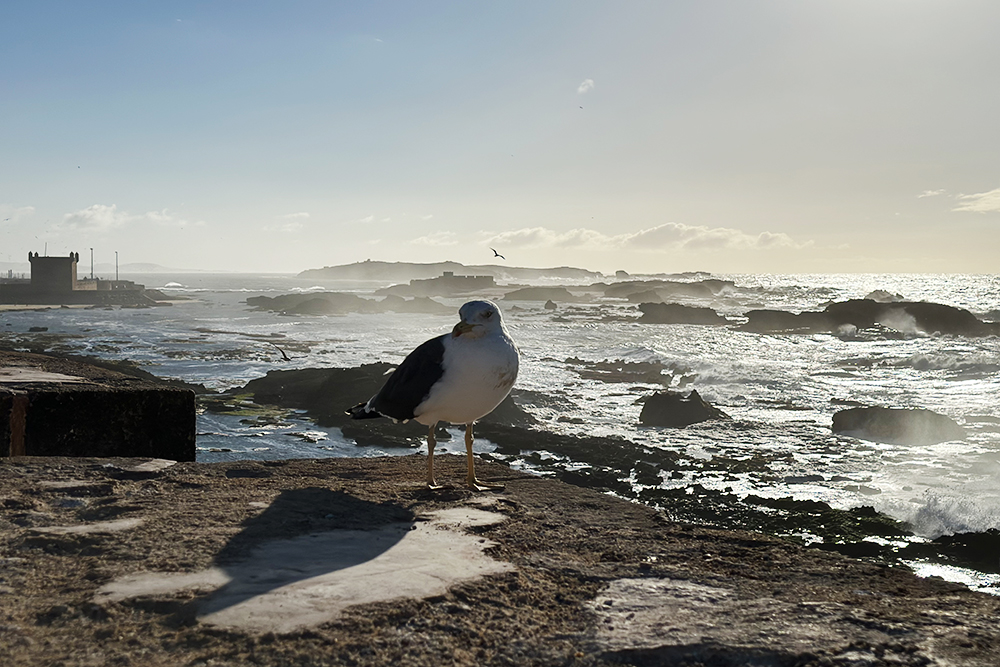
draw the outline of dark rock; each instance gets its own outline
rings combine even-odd
[[[386,363],[375,363],[353,368],[313,368],[269,371],[265,377],[252,380],[236,392],[251,392],[257,404],[304,409],[319,425],[339,427],[345,436],[365,445],[412,447],[419,446],[427,435],[427,427],[414,421],[404,424],[397,424],[387,419],[351,420],[345,411],[352,406],[367,400],[381,388],[394,365]],[[529,425],[535,422],[534,418],[515,403],[509,395],[493,412],[483,418],[479,423],[497,423],[513,425]],[[440,439],[451,438],[441,425],[438,431]]]
[[[411,299],[406,299],[402,297],[393,295],[388,295],[378,305],[381,310],[402,313],[445,314],[451,314],[455,313],[455,308],[440,303],[429,297],[423,296],[418,296]]]
[[[544,305],[544,309],[549,310],[554,310],[557,308],[557,304],[553,301],[552,300],[548,300]]]
[[[728,320],[709,307],[696,307],[673,303],[641,303],[638,307],[643,314],[639,321],[645,323],[718,325],[727,324]]]
[[[399,296],[390,295],[380,301],[365,298],[352,294],[333,292],[314,292],[303,294],[288,294],[275,297],[257,296],[247,298],[246,302],[256,310],[264,310],[291,315],[327,315],[353,313],[406,312],[437,314],[452,314],[456,310],[427,297],[420,297],[405,299]]]
[[[871,300],[882,303],[902,302],[906,299],[899,293],[894,294],[885,290],[877,289],[865,296],[865,299]]]
[[[809,311],[797,314],[785,311],[765,310],[753,310],[746,313],[748,322],[740,329],[757,332],[788,331],[819,332],[831,332],[847,325],[862,329],[880,326],[907,333],[918,332],[973,336],[1000,335],[1000,324],[984,322],[967,310],[946,305],[926,302],[899,302],[881,303],[866,298],[829,304],[822,313]]]
[[[669,385],[674,377],[675,368],[669,366],[658,360],[646,361],[607,360],[592,362],[573,357],[565,360],[566,364],[571,367],[584,379],[606,382],[643,383]]]
[[[564,287],[525,287],[505,294],[502,300],[511,301],[519,300],[526,301],[556,301],[566,303],[571,303],[585,301],[585,298],[573,295],[569,290]]]
[[[654,291],[658,297],[657,301],[683,296],[707,298],[715,297],[727,290],[736,287],[732,281],[715,279],[706,279],[692,282],[663,280],[629,281],[615,283],[607,286],[604,291],[606,297],[631,298],[631,295]]]
[[[828,332],[834,329],[835,325],[827,314],[819,312],[811,312],[795,313],[786,311],[766,309],[748,311],[745,315],[749,320],[739,328],[742,330],[761,333],[770,332]]]
[[[726,419],[730,418],[723,411],[711,405],[699,396],[697,390],[692,390],[686,398],[679,393],[667,391],[655,393],[646,399],[640,414],[640,422],[645,425],[679,428],[712,419]]]
[[[949,417],[921,408],[907,408],[861,407],[838,411],[833,416],[832,431],[876,442],[915,445],[927,445],[954,440],[959,440],[965,437],[965,430]]]

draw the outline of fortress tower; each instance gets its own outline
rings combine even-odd
[[[71,252],[68,257],[58,257],[40,256],[37,252],[33,253],[29,252],[28,258],[31,265],[31,291],[35,293],[62,293],[71,292],[77,288],[77,264],[79,260],[79,254]]]

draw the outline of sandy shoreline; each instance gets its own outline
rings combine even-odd
[[[505,492],[473,495],[461,487],[432,494],[420,485],[423,456],[380,458],[158,465],[135,459],[14,458],[0,461],[0,564],[0,662],[13,665],[342,664],[540,664],[1000,665],[999,599],[938,580],[917,578],[906,570],[865,563],[759,534],[672,523],[652,509],[556,481],[524,475],[483,461],[483,476],[506,482]],[[445,554],[456,548],[481,569],[425,595],[416,583],[435,578],[435,557],[421,563],[415,554]],[[345,599],[343,575],[386,584],[391,598],[358,597]],[[268,600],[297,605],[308,612],[268,631]],[[441,476],[460,482],[464,463],[460,456],[441,456]],[[403,569],[385,557],[402,553]]]

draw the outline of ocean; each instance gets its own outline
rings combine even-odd
[[[635,303],[584,293],[553,278],[544,285],[564,285],[587,300],[546,309],[540,301],[499,301],[509,330],[522,352],[521,371],[515,389],[517,402],[539,420],[539,428],[569,436],[608,436],[672,454],[688,463],[685,474],[661,475],[656,484],[666,489],[699,487],[738,495],[822,501],[836,508],[869,507],[911,525],[917,539],[929,540],[954,533],[987,533],[1000,528],[1000,338],[927,335],[902,322],[890,335],[762,334],[740,331],[734,326],[640,324]],[[250,296],[336,290],[366,296],[386,284],[306,281],[293,275],[261,274],[163,273],[121,276],[188,300],[149,309],[62,309],[0,312],[0,344],[128,360],[161,377],[175,378],[225,392],[276,369],[355,366],[378,361],[397,362],[422,341],[451,329],[458,316],[400,313],[293,316],[251,310],[244,301]],[[713,297],[679,297],[677,303],[712,308],[736,322],[750,309],[821,310],[827,303],[863,297],[874,290],[968,309],[984,320],[1000,320],[1000,275],[799,274],[795,275],[712,275],[736,285]],[[420,450],[360,446],[334,429],[323,429],[298,414],[289,424],[246,423],[236,417],[203,412],[198,417],[198,460],[406,455]],[[966,439],[926,446],[882,444],[831,433],[832,413],[852,404],[926,408],[952,417],[966,429]],[[639,399],[664,388],[694,390],[733,418],[677,430],[641,426]],[[915,560],[909,564],[920,574],[941,576],[989,592],[1000,593],[1000,566],[988,572]],[[542,451],[502,457],[511,467],[540,472],[539,460],[569,468],[582,465],[571,456]],[[628,362],[652,362],[664,371],[657,377],[613,373]],[[477,438],[476,451],[495,452],[497,443]],[[718,462],[752,460],[757,464],[727,468]],[[465,298],[436,298],[457,310]],[[460,438],[442,446],[442,450],[462,451]],[[505,290],[501,288],[484,296],[497,299]]]

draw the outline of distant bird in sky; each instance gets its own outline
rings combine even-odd
[[[466,425],[465,440],[467,456],[467,486],[476,491],[504,488],[500,485],[484,483],[478,480],[475,473],[473,453],[473,423],[494,410],[510,392],[518,374],[519,352],[504,326],[499,308],[490,301],[478,300],[465,303],[459,310],[460,321],[451,332],[428,340],[413,350],[394,371],[377,394],[367,401],[350,408],[347,412],[353,419],[388,417],[398,422],[406,422],[412,419],[429,427],[427,438],[428,448],[427,485],[432,489],[443,488],[436,483],[433,465],[433,454],[436,443],[435,430],[439,421]]]
[[[494,257],[498,257],[505,260],[506,258],[495,250],[496,249],[490,248],[494,253]]]

